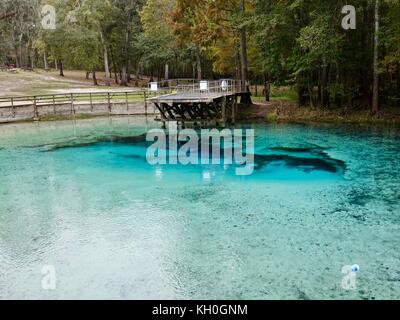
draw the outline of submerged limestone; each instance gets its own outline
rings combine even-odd
[[[346,164],[344,161],[330,157],[325,151],[326,149],[319,146],[312,145],[310,146],[300,145],[298,146],[281,146],[267,147],[265,152],[255,152],[254,157],[254,169],[259,171],[272,166],[283,167],[289,169],[296,169],[308,174],[313,171],[322,171],[330,173],[343,175],[346,171]],[[136,147],[130,154],[114,152],[111,152],[116,156],[127,159],[146,161],[146,149],[152,144],[146,140],[146,134],[133,136],[101,136],[94,139],[91,137],[86,137],[80,140],[74,140],[57,144],[42,146],[44,152],[53,152],[71,148],[79,148],[92,147],[102,144],[117,144]],[[220,152],[222,159],[225,152],[225,146],[222,144]],[[178,147],[182,146],[184,142],[178,141]],[[212,139],[209,144],[212,150]],[[212,160],[212,153],[210,152],[210,160]],[[200,139],[199,144],[203,143]]]

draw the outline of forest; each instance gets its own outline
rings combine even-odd
[[[241,79],[243,83],[262,84],[267,101],[270,85],[294,87],[299,105],[322,109],[337,108],[358,108],[377,113],[381,106],[399,107],[400,103],[400,0],[355,0],[349,1],[314,0],[33,0],[0,0],[0,65],[10,65],[31,70],[57,68],[61,77],[65,69],[80,70],[97,85],[96,72],[105,72],[106,85],[136,86],[143,77],[156,80],[178,78],[212,79],[229,78]],[[345,16],[342,8],[347,5],[355,7],[354,28],[343,28],[342,21]]]

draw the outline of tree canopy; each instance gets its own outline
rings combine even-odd
[[[125,85],[143,75],[157,79],[173,77],[212,78],[231,77],[249,80],[253,83],[273,83],[277,85],[293,86],[297,89],[299,103],[321,108],[340,107],[371,107],[371,99],[376,85],[380,103],[395,105],[400,104],[400,0],[353,0],[351,4],[356,8],[356,28],[347,30],[342,27],[342,9],[348,1],[314,0],[94,0],[2,0],[0,4],[0,64],[14,64],[18,67],[58,67],[62,75],[64,68],[77,69],[92,73],[96,84],[95,71],[105,71],[108,84],[113,76],[115,82]],[[55,7],[56,28],[44,28],[42,8],[45,4]]]

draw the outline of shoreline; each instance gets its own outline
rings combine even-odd
[[[250,106],[239,105],[237,122],[274,123],[297,124],[328,124],[345,125],[349,124],[354,125],[391,125],[400,126],[400,109],[396,108],[385,108],[376,115],[371,115],[368,110],[349,110],[345,111],[339,108],[326,110],[316,109],[312,109],[308,107],[299,107],[291,102],[278,100],[273,102],[263,103],[257,103]],[[94,114],[88,113],[82,113],[73,115],[48,115],[44,116],[39,119],[0,119],[0,126],[9,124],[20,123],[49,122],[71,120],[82,120],[95,118],[112,117],[138,117],[147,116],[144,114],[133,114],[135,115],[98,113]],[[152,114],[146,115],[152,117]]]
[[[344,110],[339,108],[325,109],[312,109],[308,107],[298,107],[295,103],[279,100],[270,102],[253,104],[249,107],[241,106],[238,119],[246,121],[264,121],[268,123],[293,123],[348,124],[371,124],[394,125],[400,125],[400,108],[393,107],[391,108],[383,108],[380,112],[372,116],[369,110]]]

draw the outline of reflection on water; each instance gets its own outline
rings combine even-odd
[[[312,299],[363,299],[400,298],[399,228],[400,176],[398,172],[400,144],[398,128],[379,128],[291,125],[255,125],[255,173],[249,177],[237,177],[229,166],[170,166],[149,166],[145,160],[145,132],[158,124],[141,118],[112,118],[79,121],[0,126],[0,298],[129,298]],[[346,291],[341,286],[342,266],[360,264],[356,291]],[[42,290],[42,270],[43,265],[54,265],[57,276],[57,288],[53,291]]]

